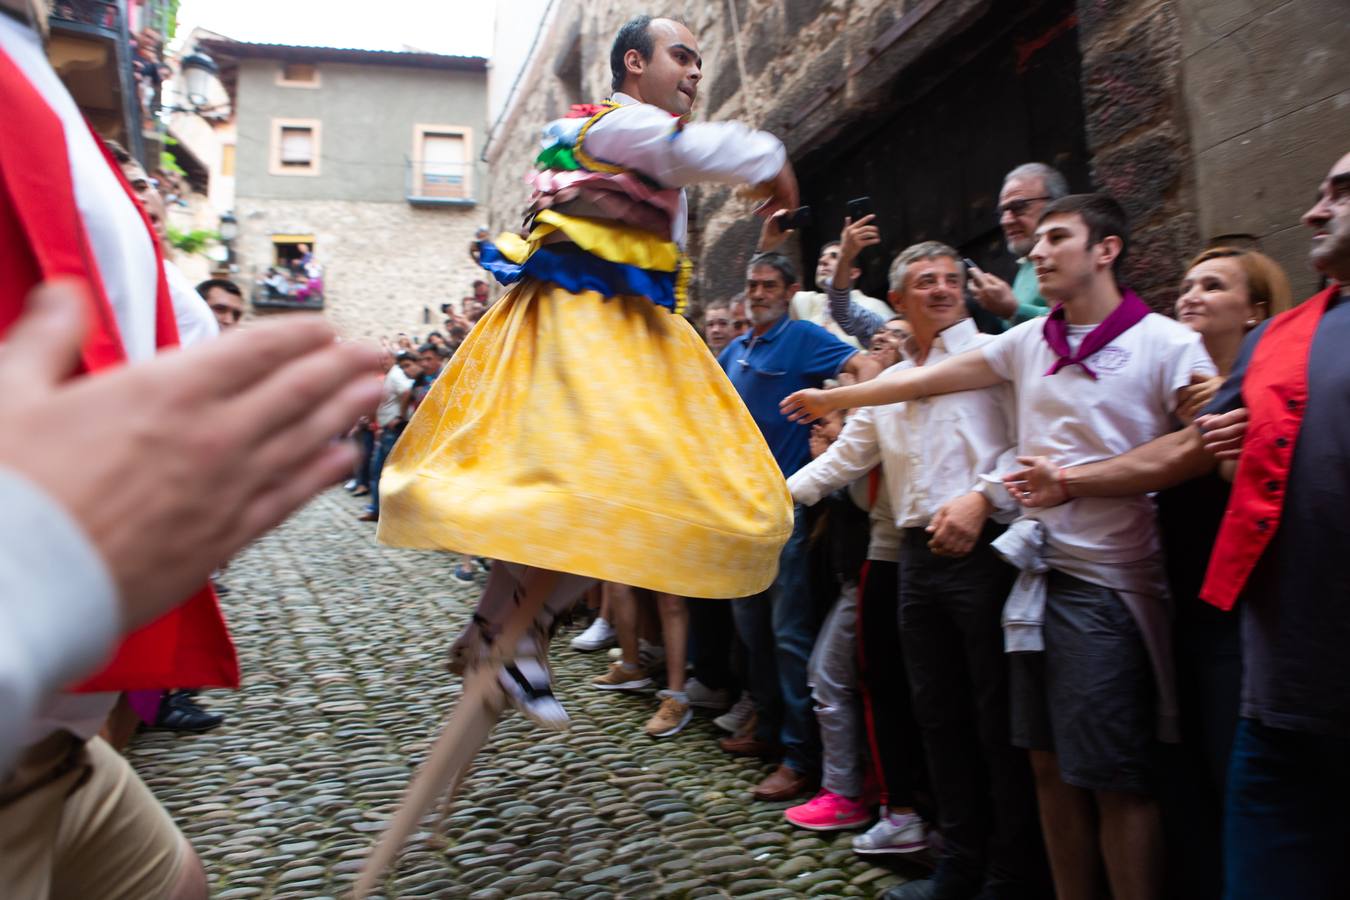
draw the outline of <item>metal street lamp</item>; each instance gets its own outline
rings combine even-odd
[[[219,219],[218,232],[221,242],[227,244],[232,244],[239,234],[239,228],[237,220],[231,211],[227,211],[221,215]]]
[[[199,50],[195,50],[179,62],[185,83],[187,98],[196,112],[206,107],[212,88],[219,86],[219,68],[212,58]]]

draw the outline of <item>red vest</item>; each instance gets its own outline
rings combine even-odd
[[[1308,360],[1314,335],[1330,298],[1340,289],[1334,285],[1295,308],[1276,317],[1269,323],[1253,352],[1243,379],[1242,397],[1248,411],[1249,422],[1229,503],[1211,556],[1200,597],[1223,610],[1231,609],[1280,524],[1289,472],[1306,405],[1308,393]]]
[[[91,328],[81,354],[81,372],[92,373],[126,361],[116,317],[108,300],[75,199],[62,121],[9,56],[0,50],[0,338],[21,314],[27,294],[38,282],[58,276],[76,276],[88,282]],[[238,687],[237,657],[209,584],[176,609],[125,638],[107,667],[76,689],[83,691],[101,691],[219,686]],[[178,335],[159,250],[148,219],[140,215],[155,248],[157,270],[156,343],[159,348],[178,345]],[[138,212],[140,207],[117,166],[108,161]]]

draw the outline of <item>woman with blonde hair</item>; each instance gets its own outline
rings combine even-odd
[[[1223,612],[1199,599],[1199,592],[1231,488],[1217,470],[1158,493],[1158,513],[1175,613],[1174,648],[1183,740],[1177,765],[1170,768],[1177,782],[1168,793],[1177,807],[1168,815],[1173,887],[1189,898],[1218,898],[1222,890],[1220,836],[1227,765],[1238,720],[1242,667],[1239,616]],[[1191,259],[1182,280],[1175,308],[1177,319],[1199,333],[1219,372],[1178,413],[1189,420],[1202,411],[1233,367],[1246,335],[1265,319],[1291,308],[1291,290],[1285,273],[1269,256],[1254,250],[1214,246]]]
[[[1263,320],[1291,308],[1292,294],[1287,276],[1274,260],[1257,250],[1221,246],[1208,249],[1195,256],[1187,266],[1175,308],[1177,318],[1201,335],[1207,350],[1218,369],[1218,375],[1178,412],[1188,419],[1210,402],[1214,392],[1230,372],[1246,334]]]

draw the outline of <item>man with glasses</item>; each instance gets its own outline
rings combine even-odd
[[[1048,313],[1048,304],[1040,294],[1035,269],[1028,255],[1035,242],[1035,229],[1046,204],[1067,195],[1069,191],[1067,179],[1057,170],[1038,161],[1019,165],[1008,173],[999,196],[999,222],[1004,234],[1007,249],[1018,261],[1017,273],[1011,285],[997,276],[975,269],[969,272],[971,292],[978,305],[1004,321],[1006,328]]]
[[[782,745],[783,763],[752,791],[756,799],[774,801],[794,798],[814,787],[820,768],[819,738],[812,713],[811,693],[807,681],[807,664],[820,625],[809,590],[806,552],[809,518],[802,506],[795,508],[794,531],[781,552],[777,576],[767,592],[732,601],[737,630],[748,649],[751,690],[760,709],[755,732],[722,740],[723,749],[736,755],[774,756]],[[789,318],[788,305],[800,285],[792,262],[780,253],[759,253],[749,261],[745,293],[752,329],[729,343],[718,359],[759,427],[785,477],[810,462],[809,425],[790,422],[778,413],[778,403],[792,392],[846,374],[859,381],[875,377],[881,369],[875,361],[813,323]]]
[[[240,322],[244,313],[244,304],[241,289],[233,281],[213,277],[198,284],[196,290],[210,308],[221,331],[231,329]]]

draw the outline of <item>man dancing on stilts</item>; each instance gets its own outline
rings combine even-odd
[[[699,182],[760,185],[766,198],[759,215],[797,205],[796,178],[778,139],[735,123],[686,124],[703,73],[697,42],[685,24],[642,16],[622,26],[611,51],[613,98],[547,125],[525,221],[529,236],[502,235],[481,261],[501,282],[514,285],[469,335],[420,407],[383,468],[379,538],[384,544],[467,553],[496,560],[471,625],[452,650],[452,668],[471,672],[490,665],[508,701],[544,727],[565,728],[568,716],[552,693],[546,655],[549,627],[597,579],[690,597],[735,598],[767,589],[792,526],[792,504],[781,474],[744,404],[681,312],[689,275],[685,186]],[[534,618],[512,647],[495,646],[516,610]]]

